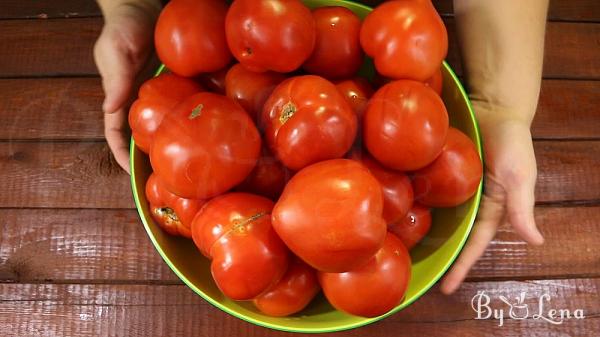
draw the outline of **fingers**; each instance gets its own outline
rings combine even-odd
[[[541,245],[545,240],[537,228],[534,217],[535,195],[534,197],[535,183],[535,172],[525,179],[514,184],[507,189],[507,220],[513,227],[520,237],[529,243],[535,245]]]
[[[127,115],[126,109],[122,108],[113,113],[104,115],[105,136],[109,146],[118,164],[130,175],[129,156],[130,156],[129,149],[129,139],[126,121]]]
[[[102,83],[105,94],[105,99],[103,103],[103,111],[106,113],[113,113],[125,105],[130,95],[136,71],[129,57],[129,52],[125,47],[120,46],[110,29],[105,27],[94,49],[94,57],[100,73],[102,77]]]
[[[489,243],[495,236],[497,228],[503,217],[503,200],[495,199],[485,196],[484,195],[479,213],[471,234],[464,248],[459,257],[441,283],[441,292],[445,294],[450,294],[457,290],[460,285],[467,275],[470,269],[483,254]]]

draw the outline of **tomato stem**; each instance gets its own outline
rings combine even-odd
[[[204,107],[204,105],[202,104],[200,104],[193,109],[192,109],[191,113],[188,118],[191,120],[199,116],[201,113]]]
[[[290,101],[283,106],[281,116],[280,114],[279,120],[281,124],[285,124],[295,113],[297,110],[296,106]]]

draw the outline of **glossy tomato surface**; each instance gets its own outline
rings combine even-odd
[[[149,152],[151,142],[155,133],[163,119],[165,115],[171,112],[176,104],[184,99],[198,92],[204,91],[203,87],[192,80],[174,74],[164,73],[147,81],[139,88],[138,98],[131,106],[128,119],[136,145],[145,153]]]
[[[343,80],[336,82],[336,87],[342,94],[350,104],[357,116],[360,124],[368,101],[374,92],[372,85],[368,81],[368,80],[362,77],[353,77],[355,78]]]
[[[333,84],[324,78],[313,75],[307,75],[289,78],[277,86],[265,104],[262,116],[262,123],[265,127],[265,138],[271,150],[281,161],[285,166],[293,170],[298,170],[310,164],[329,159],[340,158],[349,150],[355,138],[357,127],[357,118],[351,107],[346,100]]]
[[[383,75],[395,79],[411,79],[419,81],[424,81],[431,77],[440,66],[447,53],[448,47],[448,39],[446,29],[442,20],[429,0],[396,0],[385,2],[375,8],[364,20],[360,34],[360,41],[365,53],[373,58],[377,71]]]
[[[403,171],[411,171],[424,167],[430,163],[440,154],[445,141],[449,125],[448,115],[442,99],[429,87],[422,83],[409,80],[398,80],[389,83],[380,88],[372,97],[367,106],[363,121],[363,136],[365,144],[371,154],[386,167]]]
[[[198,78],[200,82],[208,91],[222,95],[226,95],[225,81],[226,75],[231,67],[227,66],[217,71],[201,74]]]
[[[313,10],[313,16],[315,20],[316,28],[316,42],[315,47],[311,55],[303,65],[303,69],[309,73],[321,76],[330,79],[341,79],[351,77],[357,73],[363,62],[364,54],[361,48],[359,39],[360,33],[361,21],[359,17],[350,10],[344,7],[338,6],[331,6],[329,7],[321,7]]]
[[[369,170],[356,161],[345,159],[335,159],[314,164],[296,173],[286,186],[272,213],[273,225],[280,237],[294,253],[317,270],[335,272],[348,271],[365,263],[376,253],[383,243],[386,231],[386,224],[382,217],[383,201],[381,186]]]
[[[264,72],[255,72],[248,70],[240,64],[236,64],[230,68],[226,76],[225,81],[226,95],[239,103],[249,114],[254,121],[257,121],[262,111],[265,102],[278,84],[282,82],[286,77],[282,74],[270,71]]]
[[[273,206],[273,202],[263,197],[245,193],[228,193],[210,200],[195,217],[192,224],[192,232],[194,243],[204,255],[212,259],[211,264],[211,272],[216,283],[220,290],[228,297],[235,300],[248,300],[254,298],[276,284],[288,269],[289,252],[272,228],[270,213]]]
[[[176,235],[191,238],[191,224],[194,217],[205,203],[205,200],[198,200],[181,198],[169,192],[163,185],[155,174],[152,174],[147,181],[145,190],[147,199],[149,203],[151,215],[158,225],[171,235]]]
[[[260,295],[253,301],[256,307],[262,312],[270,316],[274,316],[278,317],[291,315],[300,311],[306,307],[320,290],[320,288],[315,270],[298,258],[294,258],[290,264],[286,273],[278,283],[266,292]]]
[[[183,76],[193,76],[205,72],[217,71],[230,63],[232,57],[226,42],[224,27],[227,6],[223,0],[173,0],[167,4],[161,13],[156,24],[155,33],[155,47],[160,60],[173,72]]]
[[[411,260],[408,252],[400,240],[388,232],[383,246],[372,259],[365,264],[348,272],[340,273],[318,273],[319,280],[324,293],[329,302],[337,309],[353,315],[365,317],[375,317],[390,311],[402,301],[411,277]]]
[[[417,203],[415,203],[404,218],[397,222],[388,224],[388,230],[397,236],[402,241],[406,248],[410,250],[426,236],[431,227],[432,218],[430,209]]]
[[[310,11],[300,0],[234,0],[227,15],[225,28],[228,44],[235,58],[248,69],[254,71],[263,71],[270,70],[278,72],[290,72],[299,68],[312,53],[316,38],[315,23]]]
[[[164,183],[168,190],[182,197],[196,199],[205,199],[222,193],[240,183],[253,169],[260,154],[261,142],[260,135],[247,113],[237,104],[225,96],[204,92],[189,97],[178,105],[173,112],[165,117],[156,133],[150,153],[150,158],[153,169]]]
[[[383,217],[387,224],[393,223],[403,219],[413,204],[413,191],[410,180],[407,175],[401,172],[388,169],[384,167],[376,161],[367,153],[354,150],[350,157],[364,165],[373,175],[378,181],[382,188],[384,204],[383,209]]]
[[[293,173],[282,165],[279,161],[268,149],[263,146],[261,155],[257,162],[256,166],[244,181],[236,187],[236,190],[247,192],[264,196],[272,200],[277,200],[281,194],[286,184],[291,177]]]
[[[413,184],[416,200],[425,205],[432,207],[453,207],[462,204],[475,194],[481,180],[483,167],[475,145],[465,134],[454,128],[450,128],[448,134],[446,142],[440,155],[428,166],[415,172],[413,180]]]

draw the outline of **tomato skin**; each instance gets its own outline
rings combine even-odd
[[[440,153],[445,140],[449,124],[448,114],[441,98],[430,88],[422,83],[409,80],[398,80],[386,84],[375,93],[367,105],[363,121],[364,142],[369,151],[380,163],[389,168],[404,171],[411,171],[424,167],[433,161]]]
[[[443,84],[443,78],[441,66],[434,74],[433,76],[428,79],[424,82],[427,86],[431,87],[437,94],[441,96],[442,92]]]
[[[204,92],[189,97],[178,105],[173,112],[165,117],[156,133],[150,153],[150,158],[152,166],[169,191],[182,197],[194,199],[205,199],[222,193],[242,182],[252,170],[260,154],[261,138],[254,124],[245,111],[236,103],[225,96]]]
[[[274,72],[253,72],[248,70],[240,64],[236,64],[230,68],[226,76],[225,81],[226,95],[236,101],[248,112],[252,119],[256,122],[261,114],[264,104],[277,85],[285,79],[285,75]]]
[[[424,0],[398,0],[384,2],[373,10],[364,20],[360,34],[360,41],[365,53],[373,58],[375,66],[378,72],[385,76],[396,79],[411,79],[419,81],[424,81],[431,77],[440,66],[447,54],[448,46],[447,32],[443,22],[430,1]]]
[[[419,170],[414,173],[413,184],[415,199],[426,206],[435,207],[453,207],[462,204],[475,194],[481,180],[483,169],[481,161],[474,143],[462,132],[454,128],[450,128],[448,134],[446,142],[440,155],[429,165]]]
[[[196,200],[181,198],[171,193],[165,189],[163,185],[155,174],[151,174],[146,183],[145,195],[148,201],[152,217],[156,221],[158,225],[168,233],[172,235],[179,235],[187,238],[191,238],[191,225],[194,217],[205,203],[205,200]]]
[[[367,168],[379,182],[382,188],[384,205],[383,206],[383,217],[387,224],[390,224],[402,220],[406,215],[413,204],[414,197],[410,179],[404,173],[388,169],[382,166],[366,153],[362,153],[355,151],[351,154],[350,158],[359,162]]]
[[[267,148],[263,146],[261,156],[258,160],[254,169],[242,183],[235,190],[247,192],[264,196],[272,200],[277,200],[281,194],[286,184],[292,176],[292,172],[283,166],[270,152]]]
[[[307,75],[289,78],[277,86],[265,104],[262,115],[262,123],[265,127],[265,137],[270,149],[286,167],[296,171],[310,164],[329,159],[343,157],[352,145],[357,131],[357,118],[351,107],[332,83],[321,77],[313,75]]]
[[[337,6],[315,8],[312,13],[316,27],[316,42],[313,52],[303,65],[303,69],[309,73],[321,76],[330,79],[339,79],[353,76],[357,73],[363,62],[364,54],[361,48],[359,39],[360,33],[361,21],[359,17],[350,10],[344,7]]]
[[[335,159],[317,163],[305,168],[294,175],[288,183],[273,210],[272,219],[275,230],[291,251],[317,270],[333,272],[348,271],[366,262],[376,253],[383,243],[386,231],[386,224],[382,217],[383,201],[381,187],[375,178],[363,165],[349,159]]]
[[[230,7],[226,17],[225,28],[228,45],[236,59],[244,66],[250,70],[259,72],[270,70],[284,73],[293,71],[299,68],[311,54],[315,44],[316,34],[314,20],[309,9],[300,0],[235,0]]]
[[[248,300],[254,298],[276,284],[288,269],[289,252],[271,225],[270,213],[274,203],[266,198],[246,193],[227,193],[210,200],[195,217],[192,223],[192,234],[194,242],[202,253],[211,259],[211,272],[216,283],[220,290],[228,297],[235,300]]]
[[[415,203],[402,220],[394,223],[388,224],[388,230],[399,238],[409,251],[410,250],[425,237],[431,228],[432,218],[430,209],[417,203]]]
[[[157,21],[155,31],[155,47],[160,60],[173,72],[182,76],[190,77],[205,72],[217,71],[230,63],[232,57],[227,45],[223,28],[227,11],[227,6],[223,0],[175,0],[168,3],[162,11]]]
[[[344,96],[355,112],[358,118],[359,124],[362,120],[362,117],[368,101],[374,93],[373,87],[366,78],[359,77],[353,78],[336,82],[336,86],[338,90]]]
[[[281,317],[290,315],[298,312],[304,309],[319,292],[320,288],[315,270],[298,258],[294,258],[291,262],[286,273],[279,282],[266,292],[254,299],[253,303],[260,311],[270,316]]]
[[[318,278],[324,293],[329,302],[337,309],[353,315],[365,317],[374,317],[382,315],[396,307],[403,299],[411,277],[411,260],[407,250],[399,239],[392,234],[388,232],[383,246],[372,259],[360,267],[344,273],[334,273],[318,272]]]
[[[138,94],[138,99],[133,102],[129,111],[128,121],[137,147],[145,153],[149,152],[151,142],[154,135],[165,115],[170,112],[175,105],[187,97],[205,90],[202,86],[192,80],[172,74],[166,73],[145,81],[140,88]]]
[[[208,91],[222,95],[226,95],[225,81],[227,73],[231,67],[227,66],[223,68],[214,72],[204,73],[199,76],[199,80],[202,85],[208,89]]]

